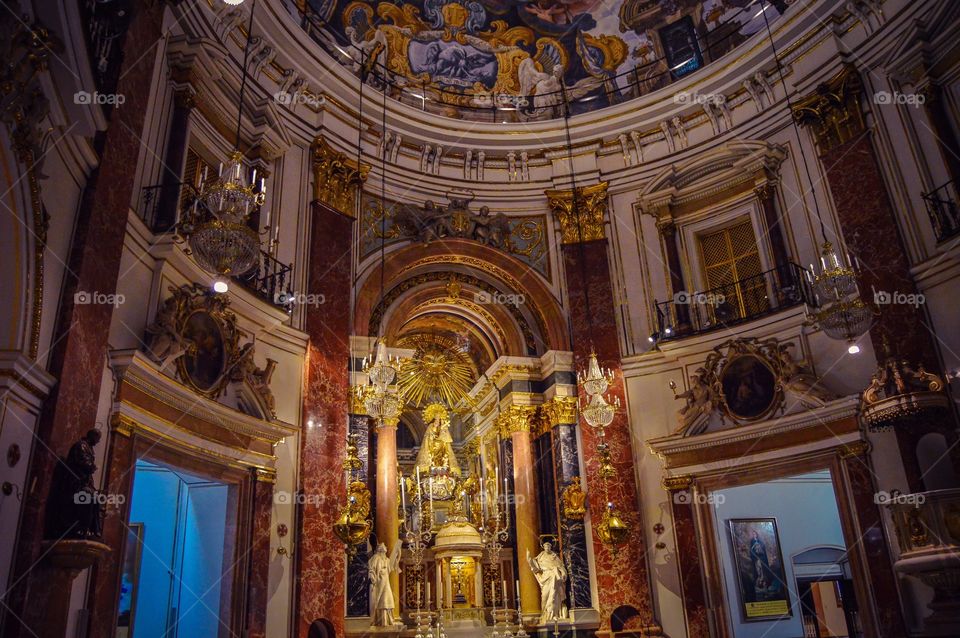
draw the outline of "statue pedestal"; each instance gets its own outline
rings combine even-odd
[[[36,626],[38,638],[63,638],[66,634],[70,605],[70,592],[75,578],[83,571],[92,566],[104,556],[112,551],[110,547],[98,541],[79,539],[66,539],[57,541],[45,541],[42,549],[45,559],[41,566],[45,573],[45,589],[52,593],[43,603],[43,620]]]

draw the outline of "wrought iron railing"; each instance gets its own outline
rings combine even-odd
[[[199,193],[194,185],[186,182],[180,182],[172,184],[161,184],[142,187],[138,214],[153,234],[161,234],[173,232],[178,221],[177,211],[196,205],[203,205],[199,198]],[[245,274],[234,277],[234,280],[262,299],[276,306],[288,310],[292,307],[295,300],[288,289],[292,266],[279,261],[267,252],[261,250],[259,260],[256,266]],[[169,201],[175,202],[171,207],[164,203]]]
[[[128,0],[80,0],[81,15],[85,29],[89,56],[97,92],[104,94],[115,94],[122,61],[122,50],[123,40],[129,25],[133,9],[132,3]],[[106,110],[116,103],[115,99],[99,102]]]
[[[958,210],[958,203],[960,199],[956,182],[952,180],[930,192],[921,195],[926,205],[937,241],[942,242],[960,234],[960,210]]]
[[[699,53],[685,63],[671,65],[664,56],[639,64],[618,74],[603,78],[586,96],[572,97],[564,88],[528,96],[490,94],[483,100],[466,101],[463,93],[432,83],[419,83],[380,64],[366,64],[366,54],[329,25],[323,15],[306,2],[299,7],[301,27],[340,64],[352,68],[368,67],[364,75],[367,82],[396,100],[430,113],[475,121],[499,123],[539,121],[564,117],[562,105],[566,103],[570,113],[574,115],[625,102],[653,92],[721,58],[751,37],[757,31],[747,25],[757,24],[759,3],[751,2],[708,31],[701,30],[695,33]],[[788,4],[782,0],[761,0],[771,20],[779,19]]]
[[[814,306],[814,298],[805,275],[805,269],[793,263],[788,263],[771,270],[702,292],[679,292],[670,300],[655,303],[657,322],[657,334],[653,337],[658,342],[706,332],[745,322],[804,303]]]

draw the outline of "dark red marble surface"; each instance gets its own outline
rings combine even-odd
[[[123,43],[123,58],[117,92],[126,98],[122,107],[111,110],[108,128],[97,144],[102,151],[98,168],[93,173],[81,201],[48,369],[58,380],[39,421],[27,484],[31,486],[25,497],[11,583],[19,583],[4,601],[10,607],[8,617],[22,617],[32,609],[42,609],[47,596],[63,596],[63,591],[51,592],[49,583],[37,577],[32,568],[40,555],[40,545],[44,532],[44,508],[48,498],[55,464],[96,420],[102,369],[106,357],[113,305],[107,304],[73,304],[75,292],[111,294],[116,291],[128,213],[132,195],[156,59],[155,48],[161,37],[163,2],[139,4]],[[114,618],[108,598],[116,602],[116,578],[107,571],[117,572],[114,557],[98,571],[98,579],[91,592],[92,626],[105,628]],[[32,631],[19,622],[6,622],[3,634],[8,638],[33,635]],[[113,633],[94,630],[90,635],[105,636]],[[93,92],[96,87],[90,86],[83,89]],[[109,619],[99,616],[109,613]]]
[[[682,502],[672,499],[673,524],[676,541],[676,553],[678,562],[683,599],[687,623],[688,636],[709,636],[709,628],[702,567],[692,499]],[[677,492],[670,492],[671,499]]]
[[[253,509],[251,521],[252,527],[252,542],[249,555],[251,566],[248,584],[248,612],[247,625],[249,638],[266,638],[266,615],[268,599],[269,569],[271,558],[271,520],[273,496],[273,484],[262,481],[253,481]]]
[[[633,442],[626,410],[622,407],[607,430],[606,436],[612,451],[612,461],[619,474],[609,482],[609,496],[631,527],[629,538],[615,553],[601,543],[596,533],[596,525],[602,518],[606,505],[601,480],[598,475],[597,435],[582,418],[580,425],[589,490],[589,507],[593,530],[593,542],[601,619],[601,629],[608,628],[611,614],[618,606],[629,605],[639,611],[642,623],[652,622],[653,615],[648,573],[647,553],[633,459]],[[591,349],[595,351],[601,366],[615,370],[616,381],[608,392],[608,400],[618,396],[622,406],[626,406],[615,311],[606,239],[579,244],[563,245],[563,254],[573,336],[575,364],[577,371],[585,368]],[[585,287],[589,289],[589,304],[584,294]]]
[[[879,638],[898,638],[907,635],[905,623],[902,616],[896,580],[888,547],[884,535],[880,512],[875,502],[875,490],[868,458],[862,456],[853,456],[843,461],[854,506],[859,538],[846,538],[847,547],[862,547],[874,597],[878,616],[878,625],[875,629],[875,635]],[[870,614],[865,612],[861,615],[866,619]],[[861,602],[861,608],[866,606]]]
[[[868,134],[864,134],[827,152],[821,158],[835,205],[841,233],[851,253],[859,260],[861,267],[860,285],[863,296],[871,304],[874,300],[874,291],[898,292],[907,295],[916,293],[916,287],[909,270],[909,263],[886,186]],[[881,314],[870,332],[872,344],[879,357],[883,357],[885,336],[894,353],[922,362],[931,371],[939,369],[932,334],[928,328],[922,310],[907,304],[880,305]]]
[[[346,587],[344,546],[332,531],[340,505],[345,502],[345,481],[342,467],[348,426],[349,357],[349,311],[351,300],[351,256],[352,220],[321,203],[313,202],[310,240],[310,255],[307,294],[324,295],[325,303],[307,307],[305,329],[309,336],[303,404],[300,461],[300,489],[309,504],[298,506],[298,544],[296,586],[296,635],[305,638],[313,620],[326,619],[333,624],[338,635],[343,635],[345,610],[344,592]],[[311,419],[315,427],[307,427]]]

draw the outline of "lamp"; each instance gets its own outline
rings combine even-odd
[[[848,352],[853,355],[861,351],[855,341],[869,330],[877,313],[862,298],[858,284],[859,274],[853,260],[841,258],[827,237],[818,199],[814,196],[814,207],[823,240],[819,268],[811,266],[807,274],[818,308],[807,313],[809,322],[818,325],[829,338],[848,342]],[[766,12],[766,6],[762,6],[760,12],[763,16],[770,44],[795,133],[799,140],[800,134],[798,124],[793,112],[793,106]],[[805,156],[804,146],[800,143],[799,148],[803,166],[812,191],[813,182]]]
[[[258,264],[260,255],[260,241],[258,232],[250,226],[250,216],[262,206],[265,200],[263,177],[257,182],[255,168],[249,176],[243,165],[243,154],[239,151],[243,102],[248,76],[247,70],[254,12],[257,4],[254,0],[250,13],[243,59],[242,77],[238,110],[235,147],[229,158],[226,168],[221,164],[216,177],[209,178],[205,169],[199,193],[191,208],[185,211],[176,226],[177,234],[188,241],[191,254],[200,267],[213,274],[236,276],[246,273]]]

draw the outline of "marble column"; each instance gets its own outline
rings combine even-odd
[[[688,636],[709,636],[709,624],[702,563],[696,529],[694,506],[695,501],[690,495],[694,483],[690,476],[666,477],[663,481],[663,487],[668,493],[672,516],[681,589],[680,595],[684,606]],[[686,498],[681,497],[686,493]]]
[[[575,367],[584,370],[592,349],[595,353],[601,366],[614,372],[615,380],[608,391],[609,401],[619,397],[622,406],[626,404],[621,366],[612,278],[604,229],[607,203],[606,182],[593,186],[580,188],[575,207],[571,191],[546,191],[550,208],[560,228],[565,281],[568,292]],[[579,423],[586,472],[585,487],[592,496],[588,501],[596,571],[601,635],[609,632],[611,615],[618,607],[629,606],[638,611],[641,626],[654,624],[642,515],[639,508],[639,491],[635,478],[630,424],[625,410],[621,408],[606,430],[606,438],[611,450],[611,462],[618,474],[607,482],[609,498],[630,526],[627,541],[615,550],[603,544],[597,533],[597,524],[602,520],[607,504],[602,492],[604,481],[599,477],[600,457],[597,450],[598,436],[582,417]]]
[[[841,516],[853,517],[853,537],[845,539],[847,547],[855,548],[862,561],[862,571],[868,574],[869,581],[856,591],[865,635],[872,635],[881,638],[897,638],[907,635],[906,623],[902,615],[897,582],[889,549],[884,535],[884,525],[879,508],[875,501],[876,490],[867,445],[862,441],[840,448],[840,469],[850,496],[853,512],[842,511]],[[877,614],[876,623],[867,600],[861,600],[872,593],[874,606]],[[866,591],[868,585],[870,592]]]
[[[250,563],[249,578],[247,585],[248,596],[246,625],[248,638],[266,638],[266,627],[267,605],[269,597],[269,569],[273,553],[271,549],[271,532],[274,477],[253,472],[249,487],[252,492],[252,510],[250,519],[251,529],[249,553],[247,559]],[[237,539],[240,543],[246,539]]]
[[[130,202],[133,198],[136,173],[132,169],[139,161],[145,120],[148,113],[157,57],[153,51],[162,34],[163,3],[143,3],[134,13],[122,43],[122,59],[116,93],[124,95],[125,103],[111,112],[106,131],[97,138],[98,164],[87,182],[77,214],[68,267],[69,275],[65,278],[48,368],[57,381],[40,417],[31,455],[18,537],[9,583],[13,586],[4,598],[7,619],[4,638],[33,636],[42,631],[48,599],[64,596],[64,592],[34,568],[43,554],[41,545],[45,535],[45,511],[58,458],[66,455],[71,445],[96,423],[101,390],[101,380],[114,305],[108,304],[74,304],[75,293],[82,292],[110,295],[116,293]],[[91,636],[112,635],[115,626],[121,556],[112,551],[96,567],[86,606],[91,609]],[[111,530],[125,519],[125,507],[108,513],[104,533],[106,543],[111,543]],[[130,486],[118,476],[107,484],[110,491],[117,485]],[[129,479],[131,464],[124,457],[123,478]]]
[[[535,557],[539,552],[539,530],[534,466],[533,443],[530,428],[530,421],[536,409],[531,406],[511,406],[507,419],[513,454],[513,478],[515,501],[515,519],[514,523],[519,573],[521,606],[524,619],[536,620],[540,613],[539,585],[534,575],[526,564],[526,556],[528,552]]]
[[[356,196],[368,170],[346,155],[333,149],[322,137],[312,145],[313,195],[308,243],[309,257],[306,293],[325,300],[325,304],[305,306],[304,329],[309,338],[306,360],[300,443],[300,492],[316,502],[332,504],[326,507],[307,507],[297,504],[295,622],[297,638],[307,638],[311,623],[320,619],[329,620],[338,636],[344,634],[346,577],[345,548],[333,531],[333,525],[346,498],[343,468],[348,430],[350,382],[350,306],[352,302],[352,226],[356,216]]]
[[[376,467],[376,494],[375,527],[377,542],[384,542],[389,557],[399,542],[399,524],[397,494],[398,482],[397,433],[398,420],[393,420],[377,426]],[[395,617],[399,617],[401,607],[400,603],[399,574],[393,571],[390,576],[391,587],[396,605]]]
[[[369,606],[370,602],[369,577],[367,566],[369,556],[365,546],[361,546],[349,560],[347,568],[347,617],[367,616],[370,612]],[[364,413],[363,403],[355,399],[355,395],[351,395],[350,434],[354,436],[357,448],[357,455],[363,465],[361,473],[369,487],[373,477],[370,473],[370,447],[369,418]],[[375,489],[370,491],[375,494]]]
[[[850,250],[861,262],[859,282],[861,293],[868,303],[875,303],[874,291],[903,295],[915,295],[917,290],[897,220],[861,108],[862,82],[856,70],[847,65],[840,73],[794,106],[794,115],[813,135],[835,206],[841,234]],[[937,348],[925,314],[919,304],[891,303],[876,306],[881,312],[868,332],[878,359],[892,356],[908,358],[912,365],[921,364],[929,371],[938,372],[940,368]],[[911,491],[923,491],[922,477],[914,457],[916,440],[928,432],[947,432],[949,445],[956,440],[955,424],[950,416],[948,425],[936,420],[894,426]]]

